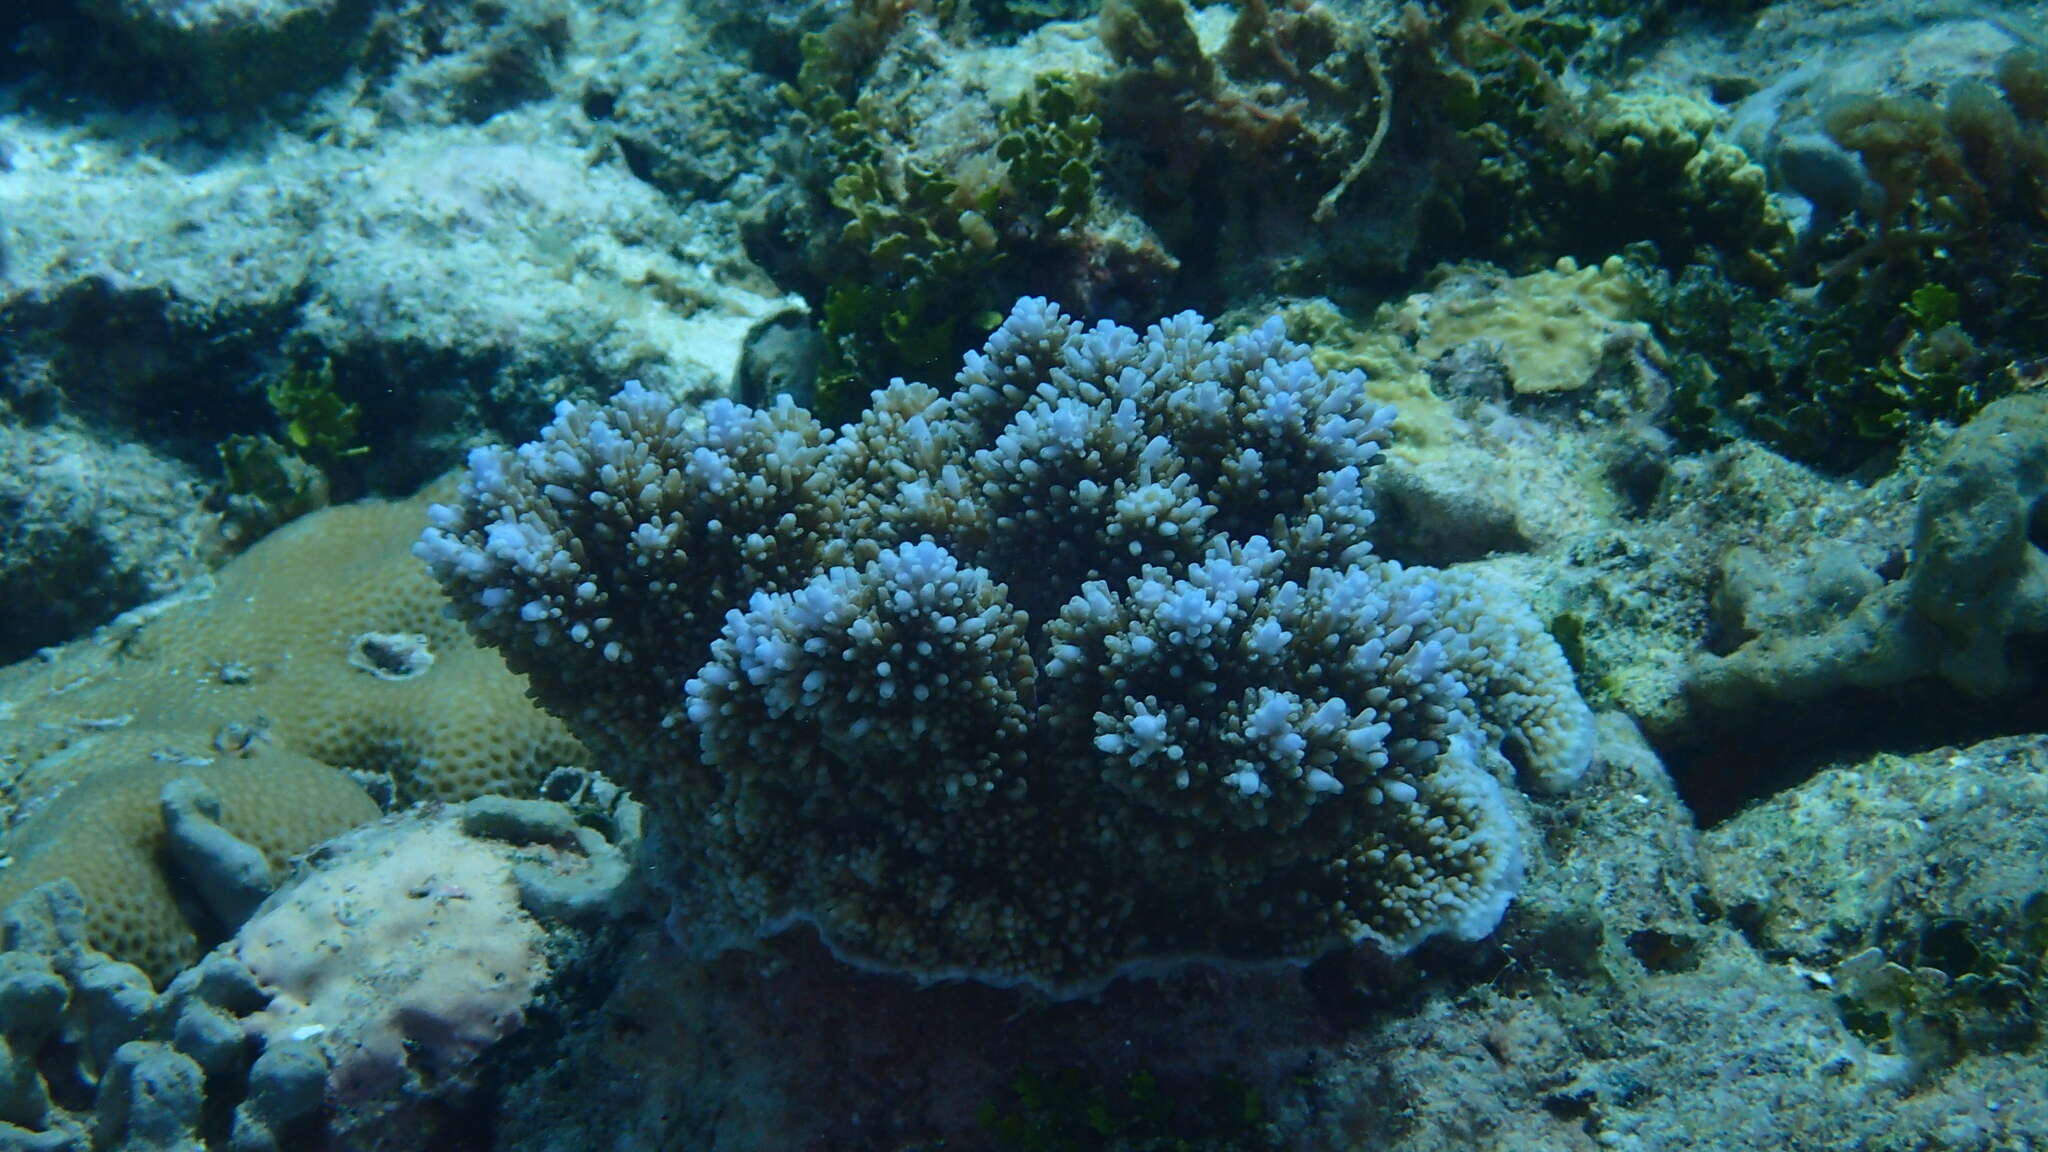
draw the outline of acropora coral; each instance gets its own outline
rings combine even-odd
[[[1373,471],[1391,435],[1393,411],[1368,400],[1360,372],[1320,373],[1276,319],[1223,340],[1194,312],[1163,319],[1142,334],[1106,321],[1088,328],[1043,299],[1025,298],[957,375],[951,393],[903,381],[877,391],[866,414],[834,432],[787,401],[760,411],[720,400],[697,414],[635,385],[602,404],[564,404],[535,443],[475,451],[457,506],[440,507],[418,548],[478,635],[529,675],[537,699],[570,722],[648,805],[685,935],[712,946],[810,921],[843,958],[928,979],[965,977],[1067,993],[1188,958],[1288,962],[1361,940],[1398,954],[1435,935],[1473,939],[1493,929],[1519,880],[1520,835],[1500,780],[1561,788],[1584,771],[1592,755],[1592,722],[1556,644],[1508,594],[1465,573],[1399,565],[1371,552]]]

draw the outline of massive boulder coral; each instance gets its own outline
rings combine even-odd
[[[479,1115],[491,1114],[522,1056],[515,1038],[533,1022],[571,1014],[632,890],[641,808],[602,778],[565,770],[548,783],[563,802],[483,797],[458,805],[421,805],[323,844],[228,940],[156,992],[145,972],[95,950],[87,896],[68,879],[42,885],[0,908],[0,1149],[51,1152],[177,1150],[385,1152],[465,1146]]]
[[[1275,320],[1221,341],[1193,312],[1160,321],[1143,334],[1105,321],[1090,328],[1029,297],[963,366],[950,393],[898,380],[855,423],[830,431],[787,401],[762,411],[718,401],[696,415],[632,384],[606,404],[565,405],[535,443],[474,452],[457,507],[440,507],[418,548],[467,620],[651,807],[686,923],[715,945],[714,923],[756,933],[807,920],[846,959],[930,978],[961,976],[1070,992],[1186,958],[1288,961],[1360,940],[1400,953],[1433,934],[1475,939],[1495,925],[1518,881],[1519,833],[1498,780],[1516,767],[1529,784],[1561,788],[1586,769],[1593,728],[1559,649],[1522,607],[1480,580],[1374,557],[1371,473],[1391,435],[1393,410],[1369,402],[1361,373],[1320,373]]]
[[[281,877],[291,857],[378,816],[376,803],[341,770],[281,748],[265,747],[248,757],[223,756],[195,734],[161,730],[113,731],[80,741],[79,754],[92,768],[78,780],[37,793],[31,772],[27,814],[0,834],[0,908],[46,883],[67,880],[77,885],[85,904],[85,938],[93,948],[142,969],[160,986],[242,922]]]
[[[581,764],[584,753],[560,723],[527,702],[522,683],[445,616],[439,591],[408,551],[428,501],[418,497],[401,501],[370,500],[319,511],[278,530],[223,568],[211,584],[124,615],[100,634],[0,671],[0,755],[21,766],[24,800],[68,785],[110,759],[81,746],[107,731],[148,732],[161,744],[232,755],[269,743],[327,764],[389,775],[399,803],[528,793],[556,766]]]
[[[82,889],[92,945],[164,981],[235,929],[292,855],[377,816],[378,807],[344,771],[387,778],[390,803],[530,794],[555,767],[581,765],[588,755],[563,725],[525,699],[523,682],[444,613],[441,592],[408,551],[426,510],[423,500],[370,501],[316,512],[272,534],[204,582],[175,597],[127,613],[97,634],[0,670],[0,860],[0,906],[40,884],[67,877]],[[167,807],[165,788],[188,776],[215,794],[218,821],[187,803]]]

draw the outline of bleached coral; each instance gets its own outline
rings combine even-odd
[[[1398,953],[1435,934],[1474,939],[1494,926],[1518,882],[1519,836],[1500,788],[1511,755],[1528,782],[1561,788],[1592,758],[1591,722],[1559,649],[1519,603],[1472,577],[1384,561],[1371,553],[1372,471],[1391,435],[1393,411],[1369,402],[1359,373],[1320,373],[1275,320],[1223,340],[1193,312],[1160,321],[1143,334],[1106,322],[1086,328],[1046,301],[1028,298],[965,364],[950,393],[901,381],[877,392],[865,416],[835,433],[787,403],[762,411],[718,401],[697,420],[631,385],[606,405],[564,405],[536,443],[475,453],[459,508],[441,508],[418,547],[463,614],[650,804],[669,845],[673,888],[755,932],[809,920],[843,957],[891,969],[1077,991],[1126,971],[1198,957],[1281,962],[1364,939]]]

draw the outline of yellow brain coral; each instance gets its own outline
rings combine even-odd
[[[129,613],[92,637],[0,671],[0,817],[0,859],[0,907],[38,883],[69,875],[86,893],[94,943],[160,978],[196,955],[197,937],[162,869],[161,787],[180,775],[195,775],[221,798],[220,826],[261,850],[271,864],[377,815],[367,795],[339,769],[389,774],[398,803],[532,792],[554,766],[584,764],[588,755],[561,723],[528,702],[523,681],[442,612],[443,596],[410,551],[432,492],[403,502],[372,501],[324,510],[287,525],[220,570],[210,588]]]
[[[555,765],[584,763],[586,754],[563,725],[527,701],[523,682],[442,612],[443,596],[408,549],[425,521],[426,496],[402,502],[371,501],[324,510],[282,528],[220,571],[213,592],[130,613],[95,637],[0,677],[0,698],[12,699],[12,720],[0,734],[0,749],[31,770],[80,732],[126,727],[207,732],[225,749],[265,740],[330,765],[391,774],[399,801],[464,799],[487,793],[527,794]]]
[[[178,875],[179,890],[161,864],[167,849],[161,796],[165,785],[184,776],[200,781],[220,799],[219,827],[259,850],[272,869],[281,869],[292,855],[378,816],[377,806],[345,773],[279,748],[266,748],[247,758],[214,753],[209,736],[132,730],[86,736],[70,746],[57,771],[42,774],[40,790],[0,842],[9,863],[0,873],[0,908],[41,884],[69,877],[86,897],[88,938],[95,948],[141,967],[159,984],[199,955],[202,941],[180,906],[196,899],[186,876]]]

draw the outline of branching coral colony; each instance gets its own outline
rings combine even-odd
[[[666,840],[660,867],[706,945],[807,920],[845,959],[928,978],[965,977],[1067,993],[1186,958],[1292,961],[1356,940],[1401,953],[1434,934],[1473,939],[1495,926],[1518,881],[1519,837],[1499,780],[1564,787],[1589,765],[1593,726],[1558,647],[1520,604],[1472,576],[1383,561],[1370,552],[1372,472],[1389,438],[1393,411],[1368,402],[1359,373],[1319,373],[1276,320],[1221,341],[1193,312],[1160,321],[1143,334],[1106,322],[1086,328],[1043,299],[1022,299],[945,393],[901,380],[877,392],[863,417],[833,432],[788,402],[760,411],[720,400],[697,415],[632,384],[606,404],[565,405],[535,443],[475,451],[458,507],[439,509],[418,548],[476,632],[529,675],[540,701],[570,721],[647,801]]]

